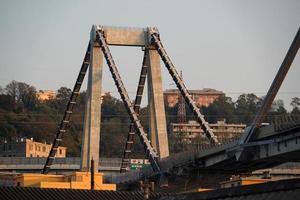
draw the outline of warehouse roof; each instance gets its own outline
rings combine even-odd
[[[294,200],[299,198],[300,194],[300,179],[290,179],[288,180],[284,180],[265,183],[261,184],[242,186],[223,189],[214,190],[206,192],[199,192],[174,195],[162,197],[158,197],[157,199],[162,200],[195,200],[226,200],[259,200],[263,199],[266,200]]]
[[[33,188],[27,187],[0,187],[0,199],[11,200],[21,200],[19,199],[26,200],[53,200],[58,199],[69,200],[67,199],[74,200],[80,200],[84,199],[93,200],[117,200],[115,199],[122,200],[144,200],[143,194],[140,192],[130,192],[108,191],[92,190],[58,189]],[[149,199],[156,199],[163,195],[156,193],[155,194],[151,194]]]
[[[158,200],[208,200],[237,200],[235,199],[244,200],[256,200],[260,199],[269,200],[292,200],[297,199],[300,195],[300,179],[290,179],[288,180],[284,180],[271,182],[260,184],[236,187],[203,192],[180,194],[169,194],[155,193],[151,194],[149,199]],[[77,200],[82,199],[112,200],[116,199],[121,200],[143,200],[144,198],[142,192],[129,192],[89,190],[55,189],[27,188],[29,187],[0,187],[0,200],[5,199],[10,200],[19,199],[42,200],[65,199]]]

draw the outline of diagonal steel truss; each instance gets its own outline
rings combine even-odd
[[[67,105],[63,118],[60,123],[58,127],[55,140],[53,142],[50,152],[48,156],[42,172],[44,174],[48,173],[49,170],[55,158],[56,153],[61,141],[70,121],[74,106],[76,104],[76,100],[78,96],[80,89],[90,62],[90,56],[91,44],[89,44],[79,73],[76,81],[70,98]]]
[[[100,29],[97,30],[96,40],[99,44],[102,50],[107,63],[111,72],[111,74],[113,78],[119,92],[129,115],[131,119],[131,122],[133,122],[135,128],[139,135],[141,141],[144,146],[144,149],[146,153],[147,158],[148,157],[154,171],[160,171],[160,168],[158,162],[158,156],[151,145],[150,141],[148,140],[147,135],[144,130],[141,123],[137,113],[134,108],[122,81],[122,80],[118,71],[115,63],[112,57],[111,53],[107,44],[104,37],[104,31]],[[136,109],[140,109],[138,108],[136,107]]]
[[[213,133],[212,129],[211,129],[193,100],[190,95],[181,77],[178,73],[174,65],[168,55],[160,40],[158,30],[155,28],[148,28],[150,39],[150,45],[153,45],[155,47],[173,79],[191,110],[193,110],[193,113],[201,127],[204,131],[205,135],[209,138],[212,143],[216,144],[220,144],[217,139],[217,138]],[[133,144],[134,131],[130,131],[133,129],[130,129],[128,135],[126,144],[122,160],[121,168],[120,172],[126,172],[129,161],[129,155],[131,151]],[[142,76],[143,68],[142,70],[139,82],[140,87],[140,80],[144,81]],[[141,95],[140,94],[141,88],[138,88],[137,95]],[[136,96],[137,101],[138,96]],[[144,82],[142,85],[144,86]],[[144,63],[143,66],[144,68]]]
[[[136,95],[134,103],[134,109],[137,114],[139,114],[141,102],[145,84],[148,68],[148,67],[146,64],[146,62],[148,51],[145,50],[144,53],[142,68],[140,74]],[[128,164],[129,164],[129,158],[131,151],[133,147],[134,139],[135,131],[136,133],[135,127],[133,121],[131,121],[129,128],[129,133],[128,131],[127,139],[123,155],[120,171],[122,174],[122,172],[126,172]]]
[[[160,40],[159,33],[157,29],[155,28],[149,28],[149,33],[151,37],[151,42],[153,43],[157,50],[161,58],[177,86],[185,100],[188,105],[193,112],[194,116],[195,116],[198,123],[199,123],[205,134],[210,140],[213,143],[219,144],[219,143],[216,136],[214,135],[212,130],[209,126],[204,117],[201,113],[200,110],[192,99],[185,85],[175,67],[167,53]]]
[[[300,46],[300,28],[299,28],[293,41],[281,65],[270,87],[261,107],[259,111],[256,115],[253,122],[252,123],[250,130],[246,136],[242,138],[241,143],[247,143],[252,140],[255,136],[257,129],[259,128],[271,106],[274,99],[277,94],[280,87],[283,82],[298,51]]]

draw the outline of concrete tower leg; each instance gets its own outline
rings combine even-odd
[[[161,72],[160,59],[159,55],[156,50],[147,49],[148,53],[147,64],[149,66],[148,75],[147,80],[148,78],[148,91],[149,113],[149,126],[150,130],[149,131],[151,135],[151,141],[154,148],[158,153],[160,158],[164,158],[169,156],[169,150],[167,132],[166,123],[165,110],[163,94]]]
[[[99,46],[95,42],[91,51],[91,60],[89,68],[89,74],[87,91],[86,102],[85,114],[84,125],[82,146],[81,157],[81,171],[90,171],[90,165],[91,159],[94,159],[95,167],[94,166],[95,172],[98,172],[99,155],[100,147],[99,149],[100,143],[100,132],[101,110],[101,96],[102,78],[103,58],[103,54]]]

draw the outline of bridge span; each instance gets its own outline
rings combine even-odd
[[[222,145],[214,145],[203,149],[192,151],[182,152],[161,160],[159,163],[165,176],[180,176],[181,174],[197,172],[208,173],[227,173],[231,174],[246,173],[261,169],[272,167],[287,162],[296,162],[300,161],[299,153],[300,153],[300,122],[291,122],[283,125],[270,125],[259,128],[257,136],[255,139],[248,143],[241,143],[243,136],[238,140]],[[160,175],[153,171],[150,166],[147,168],[132,172],[116,175],[112,175],[108,180],[111,182],[120,184],[133,182],[145,179],[155,179]],[[247,135],[247,129],[246,131],[244,135]]]

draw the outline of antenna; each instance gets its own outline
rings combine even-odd
[[[182,124],[186,122],[186,115],[185,102],[184,98],[180,92],[178,92],[179,96],[178,97],[178,114],[177,112],[178,122],[179,124]],[[180,78],[183,82],[183,75],[181,70],[180,73]],[[182,125],[180,125],[180,130],[181,132],[183,128]]]

